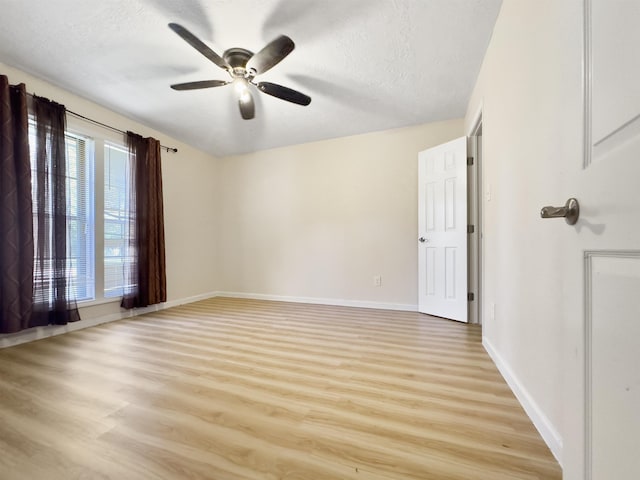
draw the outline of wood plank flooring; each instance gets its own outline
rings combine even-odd
[[[222,298],[217,298],[0,350],[0,478],[4,480],[137,479],[275,479],[466,480],[561,479],[559,467],[483,349],[480,328],[413,313]]]

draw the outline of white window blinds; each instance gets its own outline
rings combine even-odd
[[[95,218],[93,204],[93,179],[91,173],[93,171],[92,156],[88,155],[88,144],[91,140],[75,135],[65,134],[67,154],[67,217],[68,243],[69,251],[68,256],[69,268],[72,278],[72,285],[78,301],[94,298],[95,278],[94,271],[94,246]]]
[[[104,190],[104,298],[123,296],[125,278],[125,272],[131,260],[126,255],[127,251],[129,214],[129,160],[127,150],[120,146],[105,142],[104,153],[104,177],[105,181]]]

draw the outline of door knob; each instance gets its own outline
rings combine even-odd
[[[428,244],[428,240],[424,237],[420,237],[419,240],[421,243],[425,243],[426,241]]]
[[[561,207],[546,206],[541,209],[540,214],[542,218],[565,218],[566,223],[573,226],[577,221],[579,217],[579,203],[574,197],[567,200],[565,205]]]

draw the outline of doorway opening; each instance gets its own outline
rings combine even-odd
[[[467,183],[468,193],[467,197],[468,205],[468,224],[471,226],[467,245],[468,251],[468,290],[472,296],[468,304],[468,317],[470,323],[482,324],[483,300],[483,260],[484,256],[483,237],[483,218],[482,214],[483,192],[482,171],[483,159],[482,136],[483,132],[482,125],[482,112],[480,111],[468,137],[468,150],[473,160],[467,172],[468,176]]]

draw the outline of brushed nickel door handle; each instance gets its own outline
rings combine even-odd
[[[577,221],[579,217],[579,203],[574,197],[567,200],[565,205],[561,207],[546,206],[542,208],[540,212],[541,218],[565,218],[566,223],[573,226]]]

